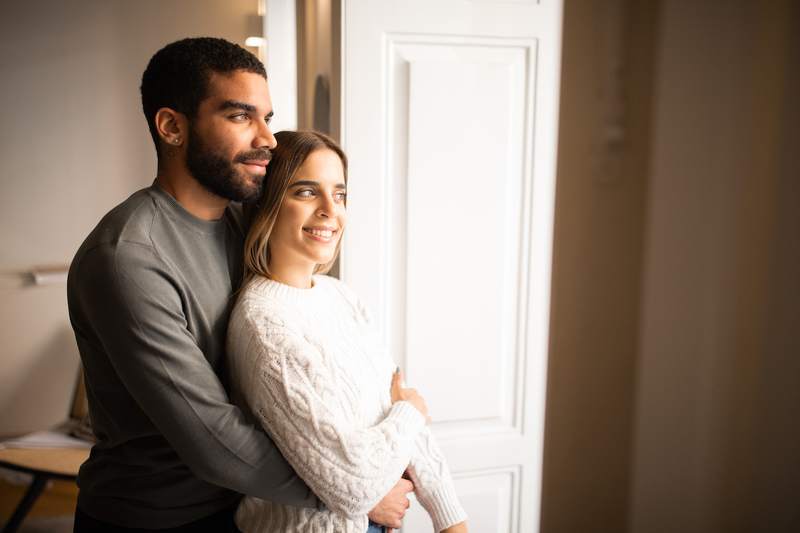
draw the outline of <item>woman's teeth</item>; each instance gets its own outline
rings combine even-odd
[[[312,235],[319,237],[328,239],[332,237],[334,232],[331,230],[322,230],[316,229],[310,228],[312,229],[303,229]]]

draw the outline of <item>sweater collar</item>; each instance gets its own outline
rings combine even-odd
[[[315,275],[312,278],[312,288],[298,288],[267,278],[260,276],[254,278],[248,282],[249,287],[260,295],[267,296],[286,303],[297,304],[304,305],[302,304],[318,302],[324,295],[325,276]]]

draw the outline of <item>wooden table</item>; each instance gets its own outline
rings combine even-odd
[[[79,467],[88,457],[90,448],[9,448],[0,450],[0,466],[33,475],[33,481],[4,528],[2,533],[11,533],[16,532],[30,509],[45,487],[48,480],[53,479],[76,480]]]

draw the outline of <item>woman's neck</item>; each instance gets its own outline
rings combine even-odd
[[[316,265],[307,265],[287,264],[277,261],[271,260],[268,267],[270,274],[270,278],[276,281],[296,288],[307,289],[313,286],[312,278],[314,269]]]

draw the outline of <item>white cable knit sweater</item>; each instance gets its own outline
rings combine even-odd
[[[366,311],[352,292],[341,282],[328,276],[315,276],[312,289],[299,289],[264,278],[254,279],[243,288],[230,318],[227,350],[234,396],[265,428],[295,470],[325,504],[328,510],[295,508],[246,496],[235,515],[238,526],[244,533],[365,533],[368,525],[367,514],[409,469],[418,500],[431,516],[436,532],[467,519],[457,498],[446,462],[419,412],[408,401],[391,404],[390,386],[395,364],[381,348]]]

